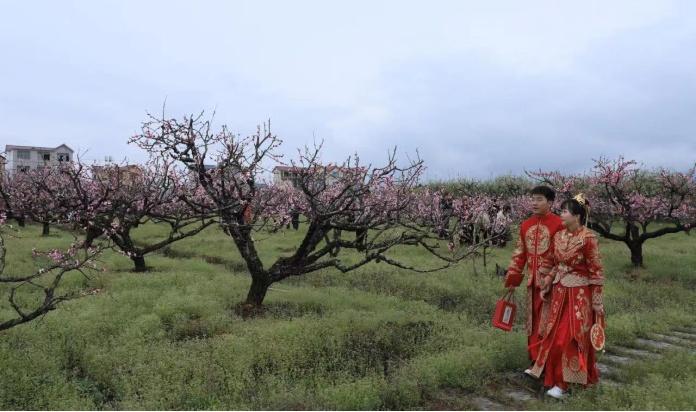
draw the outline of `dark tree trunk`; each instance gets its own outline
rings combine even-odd
[[[361,252],[365,250],[366,244],[365,246],[367,235],[367,229],[358,229],[356,232],[356,242],[357,246],[356,249]]]
[[[22,216],[22,218],[19,217],[17,218],[16,219],[19,227],[25,227],[25,220]]]
[[[255,307],[260,307],[263,303],[265,297],[270,283],[265,280],[265,276],[260,276],[252,276],[252,282],[246,299],[245,304],[254,306]]]
[[[626,228],[628,236],[628,240],[627,244],[631,253],[631,261],[634,267],[643,267],[643,257],[642,248],[643,240],[641,239],[639,227],[633,223],[628,223]]]
[[[44,222],[42,225],[42,235],[44,236],[48,236],[50,233],[50,227],[49,223]]]
[[[265,271],[262,263],[259,258],[252,239],[250,230],[247,228],[242,228],[234,224],[234,216],[226,216],[222,218],[226,223],[224,227],[225,231],[233,240],[246,264],[247,268],[252,279],[252,282],[245,301],[241,304],[242,316],[255,315],[262,304],[269,286],[273,283],[272,282],[267,271]]]
[[[633,242],[627,244],[630,250],[631,254],[631,260],[632,264],[636,267],[643,267],[643,261],[642,242]]]
[[[487,244],[484,244],[483,247],[483,262],[484,272],[486,272],[487,268],[487,258],[486,254],[487,248],[488,247]]]
[[[263,304],[268,288],[272,282],[266,280],[268,276],[264,273],[256,276],[252,276],[252,282],[245,300],[235,305],[235,312],[243,318],[246,319],[264,315],[265,310]]]
[[[102,233],[101,230],[91,227],[86,230],[85,245],[85,246],[90,247],[92,246],[94,240],[99,237]]]
[[[138,251],[130,237],[129,229],[128,229],[118,235],[113,233],[110,237],[113,242],[118,246],[120,250],[130,257],[134,264],[134,272],[144,272],[148,270],[145,264],[144,252],[142,250]]]
[[[330,256],[335,257],[337,256],[340,250],[340,247],[338,243],[341,237],[342,231],[341,229],[333,229],[333,241],[337,243],[336,244],[332,249],[330,252]]]
[[[140,256],[136,255],[130,257],[134,264],[134,272],[143,272],[147,271],[147,268],[146,268],[144,256]]]

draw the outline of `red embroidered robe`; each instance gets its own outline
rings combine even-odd
[[[596,383],[600,377],[595,362],[595,351],[591,344],[589,331],[595,320],[595,310],[603,310],[602,295],[602,286],[604,282],[603,272],[596,234],[584,226],[572,233],[564,229],[555,236],[553,254],[543,259],[542,266],[553,278],[553,286],[547,298],[550,302],[548,314],[540,326],[540,331],[544,337],[539,343],[538,353],[531,371],[538,378],[545,369],[544,386],[557,386],[566,389],[569,382],[586,385]]]
[[[537,343],[539,341],[538,326],[542,310],[544,305],[539,296],[542,276],[540,270],[548,272],[550,268],[540,269],[542,258],[550,254],[553,246],[552,240],[555,234],[563,228],[562,220],[552,212],[548,212],[543,216],[534,215],[523,222],[520,226],[520,232],[505,279],[505,287],[518,286],[522,283],[525,265],[528,274],[527,285],[527,312],[525,322],[525,326],[528,337],[528,348],[530,360],[535,360]]]

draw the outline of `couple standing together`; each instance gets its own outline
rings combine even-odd
[[[527,313],[525,325],[528,337],[528,351],[532,365],[524,372],[534,378],[543,380],[543,386],[550,389],[545,393],[556,398],[561,398],[566,394],[569,384],[575,383],[585,387],[598,383],[599,375],[595,360],[596,351],[591,342],[590,330],[595,323],[600,322],[603,326],[604,312],[602,300],[603,272],[596,235],[586,227],[589,205],[581,194],[562,203],[560,217],[550,211],[555,198],[555,192],[547,186],[538,186],[531,191],[534,215],[522,223],[517,244],[505,277],[505,286],[512,291],[522,283],[524,266],[527,265]]]

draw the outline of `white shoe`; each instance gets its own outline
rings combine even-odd
[[[559,387],[557,385],[546,391],[546,394],[554,398],[558,399],[562,399],[564,396],[566,392]]]
[[[524,373],[527,375],[533,378],[537,379],[537,378],[532,372],[530,368],[527,369],[526,370],[525,368]]]

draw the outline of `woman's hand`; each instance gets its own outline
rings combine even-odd
[[[553,276],[549,275],[542,278],[540,296],[541,300],[545,302],[547,301],[546,295],[550,292],[552,285]]]
[[[593,308],[594,316],[594,324],[599,324],[603,329],[606,328],[605,316],[604,309],[603,307],[599,308]]]

